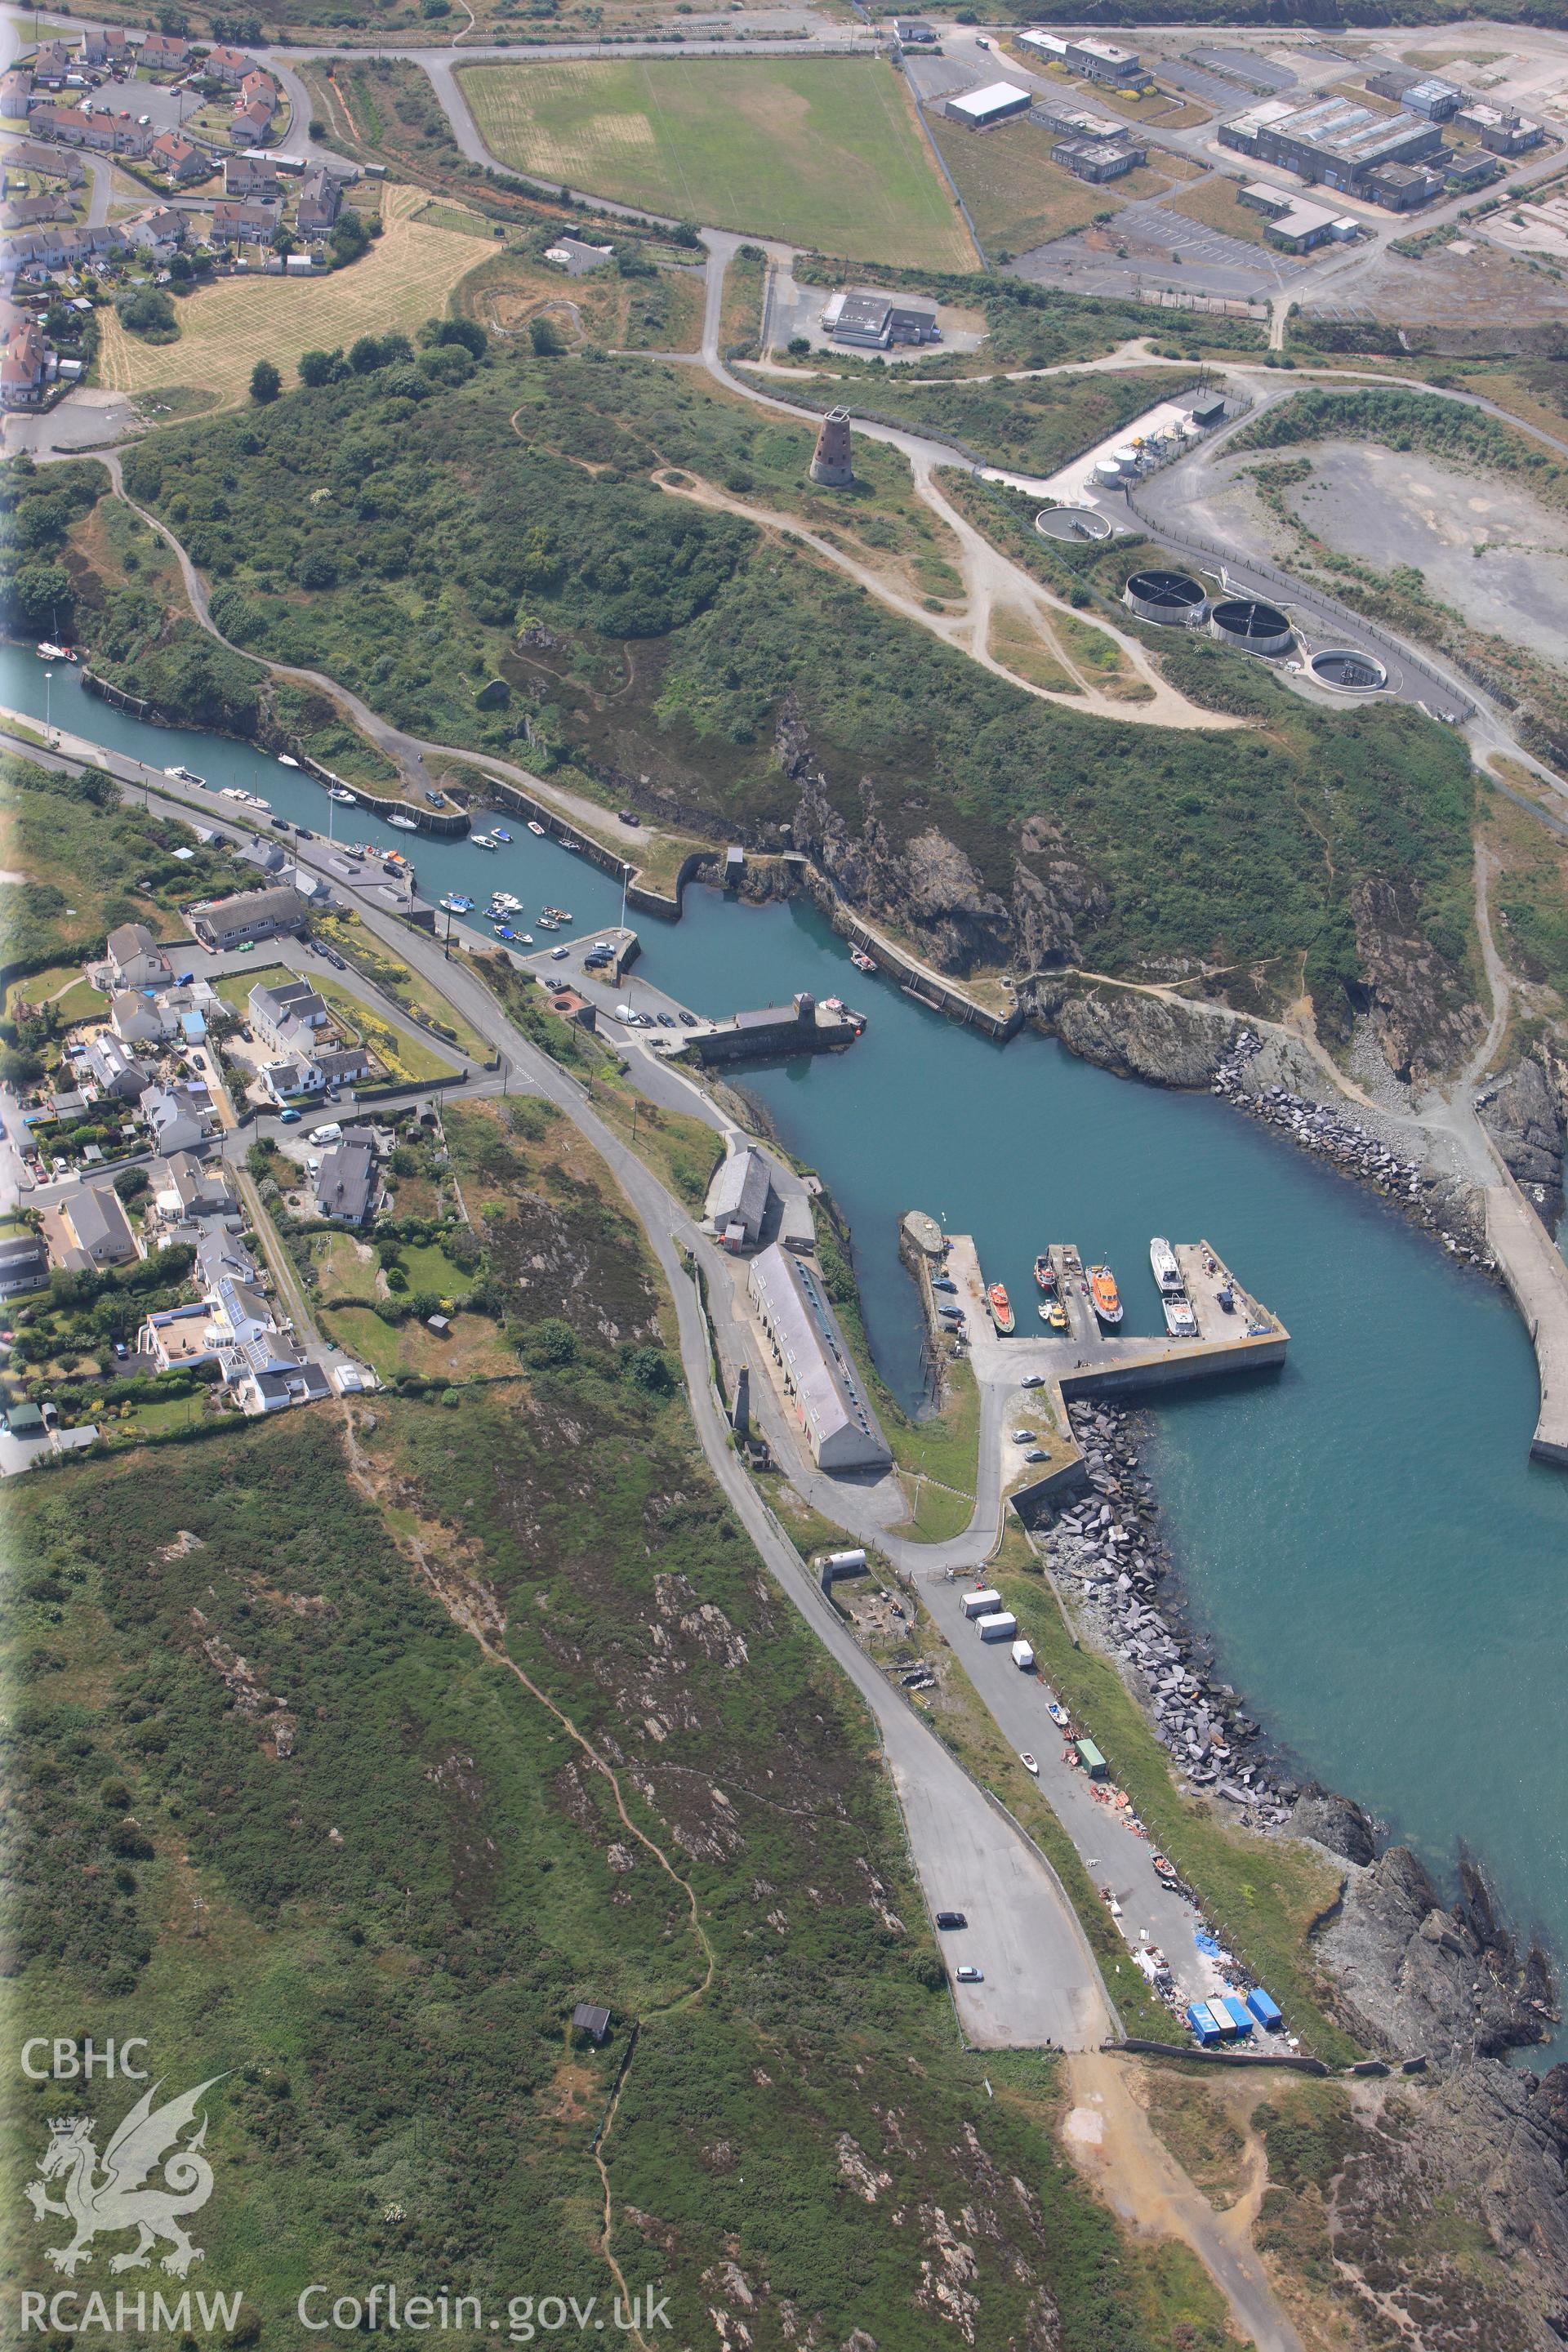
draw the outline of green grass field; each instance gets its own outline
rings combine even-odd
[[[924,145],[899,80],[886,66],[868,59],[592,62],[466,68],[458,77],[480,132],[499,160],[542,179],[700,223],[770,234],[832,254],[910,266],[972,267],[973,257],[962,223]]]

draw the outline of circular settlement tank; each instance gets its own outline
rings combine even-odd
[[[1042,510],[1037,517],[1035,526],[1037,532],[1047,538],[1068,541],[1100,541],[1110,537],[1113,527],[1110,519],[1091,507],[1065,506]]]
[[[1289,653],[1294,642],[1293,632],[1286,614],[1272,604],[1249,599],[1235,598],[1215,603],[1208,614],[1209,633],[1222,642],[1254,654],[1271,657]]]
[[[1207,599],[1201,583],[1189,575],[1168,570],[1149,570],[1133,573],[1128,580],[1123,592],[1124,603],[1142,619],[1159,625],[1193,626],[1201,624],[1206,609]]]
[[[1312,656],[1309,667],[1315,677],[1331,688],[1347,692],[1368,693],[1383,690],[1387,686],[1387,673],[1384,665],[1374,657],[1357,648],[1326,648]]]

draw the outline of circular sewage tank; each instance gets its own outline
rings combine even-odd
[[[1357,648],[1326,648],[1310,657],[1310,671],[1319,681],[1339,690],[1355,693],[1372,693],[1387,688],[1387,672],[1382,662]]]
[[[1203,621],[1208,601],[1201,583],[1189,575],[1168,570],[1151,570],[1133,573],[1127,581],[1123,593],[1124,600],[1132,612],[1144,621],[1160,625],[1194,626]]]
[[[1042,510],[1036,518],[1035,528],[1039,534],[1049,539],[1079,542],[1109,539],[1114,529],[1110,519],[1092,508],[1081,506],[1064,506]]]
[[[1218,602],[1208,612],[1209,632],[1217,639],[1242,650],[1266,656],[1278,656],[1289,651],[1294,642],[1293,630],[1285,614],[1271,604],[1237,598]]]

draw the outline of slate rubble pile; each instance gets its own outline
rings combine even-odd
[[[1171,1608],[1155,1605],[1160,1586],[1173,1564],[1160,1533],[1152,1486],[1142,1470],[1131,1413],[1105,1402],[1076,1402],[1068,1408],[1073,1433],[1083,1453],[1091,1492],[1061,1507],[1045,1540],[1053,1571],[1079,1586],[1099,1643],[1132,1672],[1160,1738],[1187,1781],[1233,1803],[1247,1826],[1276,1827],[1286,1822],[1296,1787],[1275,1779],[1261,1756],[1258,1724],[1247,1715],[1234,1688],[1212,1680]]]
[[[1263,1049],[1263,1040],[1252,1030],[1240,1030],[1215,1066],[1210,1090],[1313,1154],[1327,1159],[1344,1172],[1406,1207],[1419,1223],[1439,1229],[1445,1225],[1442,1199],[1416,1162],[1400,1154],[1342,1111],[1278,1085],[1258,1087],[1247,1083],[1247,1066]],[[1442,1239],[1451,1254],[1492,1272],[1496,1261],[1467,1234],[1442,1230]]]

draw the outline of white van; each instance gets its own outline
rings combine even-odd
[[[315,1127],[310,1132],[310,1141],[321,1144],[334,1143],[342,1139],[342,1129],[341,1124],[336,1121]]]

